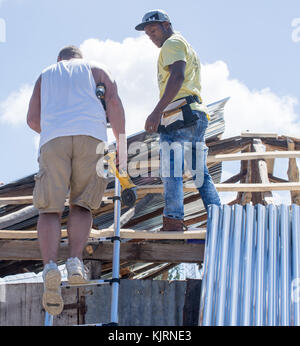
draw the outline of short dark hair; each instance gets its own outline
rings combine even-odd
[[[63,60],[63,59],[67,60],[73,58],[83,58],[83,56],[81,50],[77,47],[73,45],[69,45],[61,49],[58,55],[59,58]]]

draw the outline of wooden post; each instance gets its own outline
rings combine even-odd
[[[246,175],[245,176],[241,178],[240,182],[243,183],[250,183],[251,181],[252,172],[251,167],[251,161],[246,161],[242,160],[241,163],[241,169],[240,173],[242,173],[245,171],[246,171]],[[251,202],[252,197],[252,193],[250,192],[239,192],[237,195],[237,199],[242,205],[246,205],[246,204]],[[241,151],[242,153],[249,152],[250,152],[250,145],[248,145],[248,147]]]
[[[258,160],[253,160],[251,163],[253,174],[253,183],[258,183],[269,184],[268,171],[267,164],[265,160],[264,159],[260,159]],[[271,191],[267,191],[265,192],[256,192],[252,194],[252,201],[254,205],[260,203],[264,205],[275,203],[274,202],[273,196]],[[253,139],[253,146],[252,144],[253,151],[258,152],[264,152],[265,148],[260,139]]]
[[[288,177],[290,182],[299,182],[299,171],[296,160],[295,158],[290,158],[289,161],[288,172],[287,170]],[[296,192],[291,191],[291,203],[293,203],[299,205],[300,205],[300,192],[298,191],[294,191]],[[295,144],[293,140],[288,138],[287,140],[288,148],[289,152],[291,150],[295,150]]]

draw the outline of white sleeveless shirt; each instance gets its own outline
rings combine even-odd
[[[40,137],[39,152],[42,145],[57,137],[79,135],[88,135],[103,141],[107,141],[107,130],[106,115],[103,107],[101,103],[95,95],[96,87],[95,81],[93,77],[90,65],[84,59],[72,59],[70,60],[63,60],[44,69],[41,75],[41,130]]]

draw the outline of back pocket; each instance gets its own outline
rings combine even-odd
[[[34,206],[38,209],[43,209],[48,207],[49,201],[48,203],[48,198],[46,180],[46,171],[42,169],[34,176],[35,184],[35,186],[33,192],[33,202]]]

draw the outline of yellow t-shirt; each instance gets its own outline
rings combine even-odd
[[[190,95],[197,95],[202,102],[201,95],[201,88],[200,71],[201,69],[200,62],[196,53],[191,46],[179,33],[175,33],[168,39],[164,43],[161,49],[158,61],[158,82],[160,93],[160,98],[163,96],[170,74],[168,65],[171,65],[177,61],[186,61],[185,76],[184,81],[181,88],[173,100],[173,101]],[[190,105],[193,110],[198,110],[206,113],[208,119],[209,119],[208,110],[206,106],[202,103],[202,105],[196,102]]]

